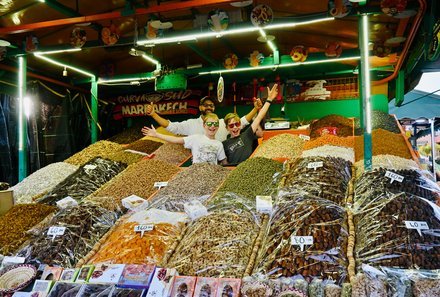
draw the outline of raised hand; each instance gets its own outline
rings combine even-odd
[[[149,128],[145,126],[141,129],[141,131],[144,136],[157,137],[158,134],[156,130],[152,124],[151,127],[152,128]]]
[[[267,86],[268,98],[266,99],[270,100],[274,100],[277,97],[278,93],[278,84],[274,84],[271,89],[268,87]]]

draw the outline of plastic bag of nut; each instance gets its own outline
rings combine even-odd
[[[430,270],[432,271],[424,270],[413,270],[411,271],[407,271],[407,276],[411,279],[412,283],[412,291],[414,297],[425,297],[440,296],[440,270]]]
[[[306,157],[304,158],[299,158],[289,163],[287,171],[281,182],[281,186],[285,192],[295,194],[302,194],[304,193],[332,201],[340,205],[345,205],[345,200],[348,184],[351,178],[351,163],[341,158],[329,157]]]
[[[385,195],[374,198],[366,203],[355,202],[353,209],[356,232],[355,256],[357,266],[363,263],[377,267],[381,266],[403,268],[437,269],[440,265],[440,211],[439,207],[426,199],[404,193],[393,195]]]
[[[347,264],[346,249],[348,237],[346,214],[343,208],[329,201],[313,196],[294,196],[284,197],[280,201],[289,201],[277,205],[270,220],[268,232],[259,253],[254,273],[259,273],[269,275],[273,278],[284,276],[303,275],[309,283],[315,277],[334,280],[339,284],[343,283],[347,273],[346,268]]]
[[[181,275],[192,275],[210,277],[240,278],[251,271],[253,263],[254,256],[257,250],[254,246],[258,246],[260,241],[260,233],[262,225],[262,219],[261,215],[257,214],[253,208],[243,201],[236,201],[232,204],[224,203],[226,204],[212,205],[208,207],[209,214],[199,218],[188,225],[185,234],[174,252],[166,263],[166,267],[171,267],[176,268]]]

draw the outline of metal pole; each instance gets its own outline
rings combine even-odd
[[[93,79],[92,77],[91,88],[91,106],[92,112],[91,117],[92,115],[91,132],[91,143],[95,143],[98,139],[97,122],[98,124],[98,86],[97,81],[95,76]]]
[[[21,56],[18,59],[19,61],[18,82],[19,80],[18,89],[19,99],[18,120],[18,159],[19,163],[18,172],[18,180],[21,181],[27,176],[28,143],[27,140],[27,120],[24,109],[26,92],[26,83],[27,85],[26,77],[27,59],[25,56]]]
[[[431,118],[433,119],[430,119],[431,137],[431,150],[432,164],[432,168],[434,179],[434,181],[437,181],[436,175],[435,160],[436,156],[436,152],[435,145],[436,145],[435,140],[435,118]]]

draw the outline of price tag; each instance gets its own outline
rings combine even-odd
[[[416,229],[420,236],[422,236],[421,230],[428,230],[429,228],[427,222],[423,221],[405,221],[406,228],[409,229]]]
[[[271,214],[273,209],[272,201],[272,197],[270,196],[256,196],[256,206],[257,212],[259,212],[263,214]]]
[[[91,170],[97,169],[96,168],[97,166],[96,165],[88,164],[84,166],[84,169]]]
[[[385,176],[391,179],[390,183],[393,183],[395,181],[402,182],[404,178],[404,176],[402,176],[393,172],[389,171],[386,171]]]
[[[168,182],[155,182],[154,184],[154,188],[155,187],[159,188],[159,191],[162,187],[166,187],[168,184]]]
[[[56,236],[59,236],[64,235],[66,228],[66,227],[57,226],[53,226],[49,228],[47,234],[48,236],[52,236],[52,241],[54,240]]]
[[[9,256],[5,256],[3,259],[2,265],[4,266],[14,264],[23,264],[25,261],[25,257]]]
[[[304,246],[307,245],[313,245],[314,241],[313,240],[313,236],[292,236],[291,239],[291,245],[296,245],[300,246],[301,251],[304,251]]]
[[[304,140],[307,141],[311,140],[310,139],[310,136],[304,135],[305,134],[300,134],[299,137]]]
[[[307,168],[316,170],[316,168],[324,167],[323,166],[323,162],[321,161],[317,162],[311,162],[307,164]]]
[[[184,204],[184,208],[185,212],[191,219],[191,220],[195,220],[208,214],[208,210],[207,209],[201,202],[197,200],[193,200]]]
[[[154,224],[145,224],[143,225],[137,225],[134,227],[134,231],[137,232],[141,232],[141,238],[143,237],[144,233],[145,232],[152,231],[154,228]]]
[[[78,202],[70,196],[68,196],[56,202],[57,207],[61,209],[63,209],[69,207],[73,207],[78,205]]]

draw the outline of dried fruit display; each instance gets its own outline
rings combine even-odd
[[[414,170],[418,170],[419,168],[418,164],[414,160],[402,158],[397,156],[386,154],[381,155],[377,155],[372,157],[373,169],[378,168],[384,168],[396,170],[402,170],[407,169]],[[359,177],[364,171],[364,161],[363,159],[353,164],[356,168],[356,176]]]
[[[315,277],[335,280],[339,283],[343,282],[347,273],[346,267],[347,263],[346,251],[348,236],[345,209],[324,199],[310,196],[306,198],[286,199],[290,202],[278,204],[270,220],[268,233],[259,252],[257,263],[254,273],[259,273],[272,277],[301,275],[309,281]]]
[[[310,126],[310,131],[311,129],[310,136],[311,138],[315,138],[324,135],[323,129],[327,128],[335,128],[331,131],[334,131],[335,135],[343,137],[348,136],[353,136],[353,120],[336,114],[332,114],[324,117],[318,120],[313,122]]]
[[[36,171],[11,188],[13,192],[15,204],[26,203],[32,203],[34,198],[38,198],[43,195],[52,190],[57,184],[61,182],[78,169],[78,166],[77,166],[62,162],[57,162],[48,165]]]
[[[155,209],[140,211],[118,221],[114,229],[102,243],[101,241],[92,249],[97,252],[88,260],[89,264],[103,263],[134,264],[146,264],[161,265],[165,255],[172,247],[176,240],[180,237],[188,217],[183,213],[178,213]],[[135,227],[140,225],[152,225],[153,230],[142,232],[135,232]]]
[[[141,154],[121,150],[116,152],[109,155],[108,154],[108,159],[116,162],[120,162],[124,163],[128,165],[141,161],[145,156]]]
[[[126,168],[125,164],[112,161],[100,158],[95,158],[81,167],[62,182],[57,185],[51,192],[38,200],[39,203],[51,204],[52,205],[58,201],[68,196],[69,196],[76,200],[80,201],[95,191],[101,186],[109,181]]]
[[[123,149],[127,150],[131,150],[145,153],[147,154],[151,154],[164,144],[162,143],[164,142],[160,142],[147,139],[140,139],[131,143],[126,147]]]
[[[373,110],[371,114],[371,121],[372,129],[383,129],[389,131],[393,133],[401,133],[398,125],[395,118],[387,113],[384,112],[379,110]],[[361,124],[359,118],[355,118],[355,134],[360,136],[363,132],[361,128],[360,129]]]
[[[154,159],[164,161],[175,165],[179,165],[186,160],[191,156],[191,150],[187,149],[181,144],[165,143],[165,144],[158,148],[154,153]]]
[[[249,207],[243,206],[239,208],[227,206],[217,207],[213,207],[209,209],[209,214],[190,223],[183,238],[165,266],[175,268],[182,275],[192,275],[210,277],[222,277],[241,278],[245,273],[253,255],[254,244],[258,244],[257,240],[261,226],[261,222],[259,216]]]
[[[440,265],[440,236],[437,231],[440,227],[440,208],[426,199],[404,193],[386,196],[384,195],[354,204],[354,221],[356,228],[355,258],[358,266],[364,263],[374,266],[381,266],[405,268],[438,269]],[[417,230],[418,225],[425,226]]]
[[[304,150],[308,150],[325,145],[328,145],[342,147],[353,148],[354,146],[354,138],[353,136],[343,137],[336,136],[334,135],[326,134],[324,135],[311,140],[304,143]]]
[[[253,157],[277,158],[284,158],[293,159],[298,156],[301,152],[305,141],[297,135],[287,134],[289,133],[283,133],[270,138],[259,145],[252,156]]]
[[[102,140],[92,144],[65,160],[64,162],[74,165],[81,166],[85,164],[96,157],[100,157],[105,158],[109,155],[113,153],[122,149],[121,145],[110,141]]]
[[[206,163],[196,163],[178,173],[169,181],[167,186],[159,191],[153,198],[151,202],[152,207],[161,208],[171,211],[184,211],[184,203],[194,200],[198,200],[203,203],[209,198],[226,178],[231,171],[230,170],[219,165]]]
[[[255,157],[247,160],[238,165],[228,176],[221,187],[218,190],[219,195],[223,195],[228,192],[237,194],[250,200],[255,201],[256,195],[269,195],[277,186],[278,182],[276,178],[276,174],[281,173],[283,169],[282,163],[269,159],[261,157]]]
[[[128,144],[133,142],[144,137],[141,131],[141,130],[144,125],[144,123],[135,123],[132,127],[128,128],[117,134],[107,139],[107,141],[109,141],[120,144]]]
[[[329,157],[308,157],[304,158],[299,158],[294,161],[290,161],[281,186],[285,192],[299,195],[306,194],[323,198],[334,202],[340,205],[345,205],[346,195],[348,184],[351,178],[351,163],[341,158]]]
[[[118,217],[117,213],[109,211],[92,203],[82,203],[80,205],[62,210],[52,218],[39,234],[32,237],[28,246],[19,251],[18,255],[26,257],[26,263],[41,263],[69,268],[74,268],[77,262],[81,259],[91,250],[94,245],[115,223]],[[54,237],[47,235],[48,229],[53,226],[60,227],[66,227],[64,234]]]
[[[26,232],[34,226],[39,223],[47,216],[57,210],[57,208],[52,206],[36,204],[24,204],[13,206],[7,213],[0,217],[0,253],[6,255],[13,254],[20,246],[23,243],[30,237]]]

